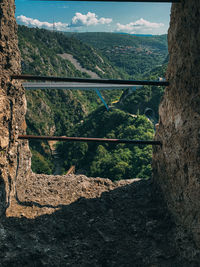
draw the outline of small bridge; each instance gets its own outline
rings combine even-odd
[[[24,88],[28,90],[47,89],[58,89],[71,90],[75,89],[82,90],[92,90],[101,89],[105,90],[124,89],[131,88],[129,89],[135,90],[143,86],[137,85],[119,84],[108,84],[96,83],[90,84],[92,83],[87,83],[69,82],[70,83],[62,82],[53,82],[55,83],[49,82],[24,82],[23,84]]]

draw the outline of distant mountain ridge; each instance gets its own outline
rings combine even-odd
[[[127,35],[132,35],[132,36],[141,36],[142,37],[143,36],[143,37],[151,37],[154,36],[154,35],[151,34],[131,34],[131,33],[125,33],[125,32],[117,32],[118,34],[127,34]],[[156,35],[155,36],[156,36]]]
[[[125,72],[133,79],[144,79],[150,71],[154,68],[163,64],[168,56],[167,35],[158,35],[146,36],[134,35],[123,33],[107,33],[99,32],[77,33],[67,33],[63,33],[67,36],[72,36],[77,39],[84,43],[92,46],[106,56],[113,66],[120,68],[121,71]]]

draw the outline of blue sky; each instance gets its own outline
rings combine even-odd
[[[166,34],[169,26],[171,4],[167,3],[137,3],[107,2],[109,3],[101,2],[81,2],[59,1],[41,1],[19,0],[15,0],[16,6],[16,16],[18,24],[27,25],[25,26],[44,28],[52,30],[53,28],[53,22],[56,29],[71,32],[94,32],[98,31],[107,32],[121,32],[135,34]]]

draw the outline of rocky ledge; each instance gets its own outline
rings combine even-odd
[[[96,178],[91,178],[81,175],[58,176],[38,175],[33,174],[30,178],[17,182],[16,199],[7,211],[7,216],[2,221],[0,228],[0,237],[1,241],[0,248],[0,266],[100,266],[133,266],[137,267],[146,266],[171,266],[199,266],[199,253],[195,246],[184,231],[176,226],[169,214],[166,206],[159,191],[150,180],[126,180],[114,183],[108,179]]]

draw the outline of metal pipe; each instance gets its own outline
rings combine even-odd
[[[126,144],[143,145],[160,145],[161,147],[162,143],[160,141],[144,140],[134,140],[118,139],[114,139],[98,138],[94,138],[76,137],[72,137],[54,136],[43,136],[25,135],[20,135],[19,134],[18,139],[35,140],[49,140],[62,141],[66,141],[71,142],[69,141],[80,142],[88,142],[107,143],[115,143],[117,144],[122,143]]]
[[[38,1],[67,1],[65,2],[70,1],[78,1],[93,2],[149,2],[164,3],[164,2],[168,3],[172,2],[170,3],[175,2],[175,3],[178,2],[182,1],[180,0],[170,0],[172,1],[168,0],[35,0]]]
[[[104,79],[94,79],[78,78],[74,78],[54,77],[39,76],[27,75],[13,75],[12,74],[11,79],[25,80],[46,81],[66,82],[71,82],[90,83],[110,84],[115,84],[134,85],[145,85],[164,86],[169,86],[169,82],[165,81],[146,81],[128,80],[124,80]]]

